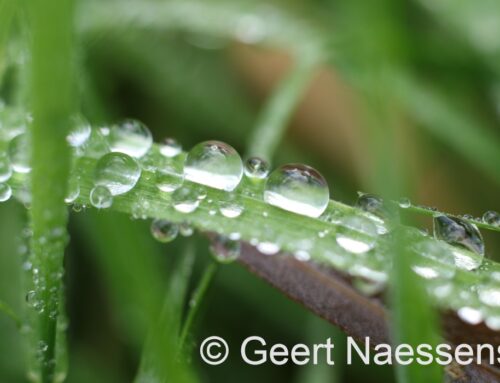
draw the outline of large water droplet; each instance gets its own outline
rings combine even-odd
[[[287,164],[273,171],[267,180],[264,193],[264,199],[267,203],[298,214],[313,217],[319,217],[325,210],[329,201],[329,191],[327,183],[321,174],[311,167],[300,164]]]
[[[158,241],[162,243],[167,243],[172,241],[178,236],[179,230],[179,226],[176,224],[166,220],[162,219],[156,219],[152,221],[151,228],[151,232],[154,238]]]
[[[376,241],[377,229],[374,223],[369,219],[365,217],[354,215],[341,218],[340,225],[337,233],[336,240],[339,246],[352,253],[359,254],[365,253],[371,250],[374,246]]]
[[[0,182],[5,182],[9,180],[12,174],[12,169],[9,158],[4,154],[0,154]]]
[[[198,208],[200,202],[197,195],[196,191],[194,189],[187,187],[181,187],[174,191],[172,195],[172,203],[175,209],[180,212],[185,213],[190,213],[194,211]]]
[[[31,170],[31,158],[30,154],[31,152],[29,135],[26,132],[15,137],[10,141],[8,149],[9,156],[10,160],[13,170],[19,173],[29,173]]]
[[[165,138],[161,143],[159,150],[162,155],[166,157],[174,157],[181,153],[182,149],[182,147],[175,139],[171,138]]]
[[[240,256],[241,252],[241,245],[239,241],[233,240],[225,236],[217,235],[212,242],[210,248],[211,253],[218,262],[225,263],[230,263],[236,260]]]
[[[141,174],[141,169],[135,160],[127,155],[122,153],[108,153],[99,159],[96,165],[95,174],[95,184],[107,187],[113,196],[123,194],[131,190],[135,186],[139,179]]]
[[[267,177],[270,171],[270,167],[268,163],[264,160],[258,157],[249,157],[245,163],[244,171],[246,176],[251,179],[263,179]]]
[[[10,199],[12,195],[12,191],[11,187],[7,184],[3,183],[0,183],[0,202],[4,202]]]
[[[459,218],[451,217],[443,215],[434,216],[434,233],[435,237],[443,240],[451,244],[464,247],[480,255],[484,255],[484,243],[479,229],[474,225]]]
[[[495,226],[500,226],[500,213],[499,213],[495,211],[486,211],[482,217],[483,222],[490,225]]]
[[[83,145],[89,138],[91,134],[91,125],[86,119],[79,115],[71,117],[70,121],[71,125],[70,132],[67,137],[68,143],[73,147],[79,147]]]
[[[241,159],[238,153],[230,145],[217,141],[207,141],[198,144],[191,149],[187,156],[184,167],[185,176],[188,180],[218,189],[229,191],[235,190],[241,180],[243,172],[243,167]]]
[[[113,201],[113,197],[110,191],[106,186],[102,185],[97,185],[91,190],[90,195],[90,201],[93,206],[98,209],[105,209],[111,207]]]
[[[120,152],[136,158],[139,158],[143,156],[150,150],[153,141],[151,132],[144,124],[136,120],[129,119],[122,122],[121,124],[111,127],[108,137],[111,150],[114,152]]]

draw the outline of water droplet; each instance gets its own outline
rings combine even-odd
[[[480,232],[475,225],[461,219],[442,215],[434,216],[434,234],[436,238],[441,239],[451,244],[462,246],[480,255],[484,255],[484,243]]]
[[[184,181],[182,173],[178,173],[173,167],[167,167],[163,169],[157,169],[155,176],[155,180],[157,188],[161,191],[169,193],[174,191],[180,187]]]
[[[491,329],[495,331],[499,331],[500,329],[500,316],[493,315],[495,316],[490,316],[485,319],[485,322],[487,326]]]
[[[412,269],[418,274],[424,278],[429,279],[434,279],[439,277],[446,278],[451,278],[455,273],[455,263],[453,253],[443,244],[434,240],[424,240],[416,244],[414,248],[417,253],[412,259]]]
[[[0,183],[5,182],[9,180],[12,174],[12,168],[8,157],[4,154],[0,154]]]
[[[280,247],[279,244],[272,242],[266,241],[262,241],[257,244],[256,247],[258,251],[266,255],[272,255],[276,254],[280,251]]]
[[[162,155],[166,157],[174,157],[181,153],[182,149],[182,147],[175,139],[171,138],[165,138],[161,143],[159,150]]]
[[[484,304],[495,307],[500,307],[500,288],[496,287],[484,287],[486,288],[482,288],[478,291],[479,297],[479,298]]]
[[[474,253],[468,250],[461,248],[457,247],[452,251],[453,257],[454,255],[455,264],[458,268],[470,271],[477,269],[481,265],[483,260],[483,256]]]
[[[131,190],[135,186],[139,179],[141,174],[141,169],[135,160],[127,155],[122,153],[108,153],[99,159],[96,165],[95,174],[95,184],[107,187],[113,196],[123,194]]]
[[[80,191],[79,183],[78,178],[73,178],[69,181],[67,195],[64,200],[66,204],[72,203],[79,197]]]
[[[393,214],[398,214],[387,204],[386,204],[382,198],[373,194],[362,193],[358,192],[359,195],[355,205],[361,209],[378,217],[383,219],[389,217]]]
[[[235,31],[236,38],[240,41],[247,44],[255,44],[263,40],[266,35],[266,25],[262,19],[258,15],[248,14],[240,17],[237,23]]]
[[[191,149],[187,156],[184,166],[185,177],[189,180],[198,183],[214,188],[229,191],[235,190],[241,180],[243,172],[243,167],[241,159],[238,153],[230,145],[217,141],[207,141],[198,144]]]
[[[180,212],[185,213],[190,213],[194,211],[198,208],[200,202],[197,197],[197,195],[194,189],[185,186],[175,190],[172,196],[172,202],[175,209]]]
[[[486,211],[482,217],[482,221],[487,224],[494,226],[500,226],[500,213],[499,213],[495,211]]]
[[[218,262],[225,263],[230,263],[236,260],[240,256],[241,252],[241,245],[239,241],[232,240],[225,236],[217,235],[211,244],[210,249],[211,253]]]
[[[10,186],[8,184],[0,183],[0,202],[4,202],[8,201],[11,198],[12,194],[12,190]]]
[[[470,307],[461,307],[457,312],[458,316],[465,322],[472,325],[476,325],[480,323],[483,319],[482,313],[478,310],[474,308]]]
[[[405,209],[410,208],[412,204],[410,200],[411,199],[406,198],[402,198],[401,200],[400,198],[399,205],[400,207]]]
[[[139,158],[145,155],[150,150],[153,141],[151,132],[144,124],[136,120],[129,119],[122,122],[121,124],[112,126],[108,136],[110,147],[113,152],[119,152],[124,153],[135,158]]]
[[[14,171],[20,173],[29,173],[31,170],[31,163],[30,165],[31,158],[30,154],[31,152],[29,135],[26,132],[15,137],[10,141],[8,149],[9,156],[11,165]]]
[[[188,237],[192,235],[193,235],[194,231],[193,227],[187,222],[182,222],[179,226],[179,230],[180,234],[184,237]]]
[[[105,209],[111,206],[113,201],[113,197],[110,191],[106,186],[102,185],[97,185],[91,190],[90,195],[90,202],[95,208],[100,209]]]
[[[258,157],[251,157],[246,160],[245,165],[244,171],[245,175],[251,179],[263,179],[267,177],[270,171],[270,167],[268,163],[264,160]]]
[[[365,253],[371,250],[374,246],[376,241],[377,229],[374,223],[369,219],[365,217],[354,215],[350,216],[347,216],[341,219],[336,239],[337,244],[346,250],[352,253],[359,254]]]
[[[167,243],[173,241],[177,236],[179,232],[179,226],[176,224],[166,220],[162,219],[156,219],[152,221],[151,228],[151,232],[154,238],[158,241],[162,243]]]
[[[297,260],[305,262],[309,261],[311,258],[310,254],[308,251],[304,250],[297,250],[294,254],[294,256]]]
[[[329,201],[329,191],[327,183],[321,174],[314,169],[308,166],[300,164],[287,164],[273,171],[267,180],[264,193],[264,200],[270,204],[295,213],[311,217],[319,217],[325,210]]]
[[[222,215],[228,218],[234,218],[238,217],[242,214],[243,210],[243,204],[239,203],[234,195],[229,195],[219,203],[219,210]]]
[[[70,121],[71,125],[70,132],[67,137],[67,140],[70,145],[71,146],[76,148],[82,146],[89,138],[91,134],[91,125],[86,119],[79,115],[76,115],[71,117]]]

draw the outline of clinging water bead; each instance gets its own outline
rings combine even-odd
[[[288,211],[307,216],[314,217],[319,217],[325,210],[329,201],[329,191],[327,183],[321,174],[313,168],[302,164],[288,164],[280,167],[272,172],[268,178],[265,187],[264,196],[264,200],[268,203]]]
[[[484,243],[480,232],[477,226],[459,218],[443,215],[434,216],[434,233],[435,237],[443,240],[451,244],[461,246],[480,255],[484,255]]]
[[[10,186],[8,184],[0,183],[0,202],[4,202],[10,199],[12,195],[12,190]]]
[[[486,211],[482,217],[483,222],[490,225],[495,226],[500,226],[500,213],[499,213],[495,211]]]
[[[102,185],[97,185],[91,190],[90,195],[90,201],[93,206],[98,209],[105,209],[111,207],[113,201],[113,197],[110,191],[106,186]]]
[[[244,172],[247,177],[253,179],[263,179],[267,177],[270,171],[270,167],[268,163],[264,160],[258,157],[251,157],[246,160],[245,165]]]
[[[151,148],[153,141],[151,132],[144,124],[136,120],[129,119],[122,122],[121,124],[112,126],[108,136],[110,147],[113,152],[119,152],[124,153],[135,158],[139,158],[145,155]]]
[[[9,143],[8,150],[11,165],[14,171],[20,173],[28,173],[31,171],[30,146],[30,141],[28,133],[22,133],[13,138]]]
[[[76,148],[82,146],[89,138],[91,134],[91,128],[90,124],[86,119],[79,115],[75,115],[70,118],[70,125],[71,123],[70,133],[66,136],[68,142],[71,146]]]
[[[158,241],[162,243],[167,243],[172,241],[178,236],[179,230],[179,226],[176,224],[166,220],[162,219],[156,219],[152,221],[151,228],[151,232],[154,238]]]
[[[95,172],[95,184],[107,187],[113,196],[123,194],[131,190],[135,186],[141,175],[141,169],[135,160],[126,154],[120,153],[108,153],[99,159],[96,165]]]
[[[217,141],[207,141],[198,144],[191,149],[187,156],[184,166],[184,170],[185,178],[190,181],[202,184],[217,189],[228,191],[234,190],[240,182],[243,174],[243,166],[241,158],[234,148],[225,143]]]
[[[174,157],[181,153],[182,149],[182,147],[175,139],[171,138],[165,138],[161,143],[159,150],[162,155],[166,157]]]

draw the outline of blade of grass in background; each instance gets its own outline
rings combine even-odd
[[[296,61],[288,74],[280,82],[260,113],[255,127],[250,138],[250,144],[246,154],[249,156],[258,156],[268,161],[272,161],[272,155],[275,151],[288,125],[288,123],[298,103],[304,95],[319,60],[319,52],[311,51],[306,54],[296,57]]]
[[[34,299],[37,303],[31,312],[34,316],[35,332],[31,351],[35,353],[34,362],[38,364],[32,367],[31,373],[44,383],[50,383],[62,380],[66,372],[57,363],[56,355],[63,355],[56,347],[62,344],[55,339],[61,340],[63,335],[58,326],[59,315],[64,309],[60,301],[62,286],[64,249],[67,241],[66,227],[67,221],[67,210],[64,201],[70,165],[70,151],[65,139],[69,128],[69,118],[75,103],[73,63],[73,2],[69,0],[33,0],[30,10],[32,26],[31,98],[34,121],[30,126],[32,157],[31,187],[32,193],[31,224],[33,233],[31,243],[33,274]]]
[[[0,0],[0,84],[3,77],[4,72],[7,65],[7,45],[8,37],[10,30],[11,22],[14,15],[16,2],[8,0]]]
[[[155,329],[162,328],[164,332],[155,334],[162,341],[154,344],[154,350],[156,354],[154,376],[148,376],[152,382],[162,381],[162,377],[168,376],[171,381],[183,383],[195,381],[192,373],[185,364],[185,360],[178,360],[176,342],[178,335],[175,331],[176,326],[172,326],[173,309],[164,311],[163,324],[158,320],[162,307],[168,307],[164,297],[166,289],[165,277],[156,261],[163,255],[158,252],[156,244],[142,222],[131,222],[127,216],[106,212],[106,214],[98,215],[90,213],[85,217],[78,220],[79,226],[84,232],[95,250],[91,252],[95,260],[109,284],[117,309],[121,309],[123,322],[119,323],[136,349],[140,350],[149,328],[154,333]],[[144,378],[141,382],[148,381]]]

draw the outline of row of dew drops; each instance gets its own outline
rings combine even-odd
[[[219,141],[208,141],[197,144],[188,152],[182,165],[169,160],[183,154],[181,145],[173,139],[165,139],[158,148],[161,156],[168,160],[159,168],[147,163],[153,144],[152,134],[145,125],[135,120],[126,120],[120,124],[93,130],[86,120],[78,116],[72,119],[72,128],[66,140],[78,156],[86,155],[99,157],[95,169],[94,187],[90,191],[89,202],[99,210],[112,207],[114,197],[128,192],[134,188],[140,178],[143,168],[155,171],[156,185],[161,192],[170,193],[173,207],[179,212],[186,214],[194,212],[206,196],[205,191],[184,185],[184,179],[212,188],[226,191],[230,197],[218,205],[219,213],[228,218],[236,218],[244,212],[244,208],[233,193],[245,176],[255,185],[262,185],[262,195],[266,203],[297,214],[336,223],[338,227],[335,237],[336,244],[345,251],[357,255],[369,253],[376,245],[377,237],[390,231],[385,224],[388,207],[380,197],[360,193],[356,206],[365,211],[367,215],[349,214],[336,219],[327,211],[330,195],[326,181],[317,170],[302,164],[286,164],[271,172],[269,163],[254,156],[243,163],[237,151],[227,144]],[[455,267],[473,271],[479,267],[485,252],[483,239],[478,228],[467,220],[438,213],[434,216],[434,236],[454,246],[452,251],[436,240],[417,241],[413,250],[427,257],[415,257],[413,270],[424,278],[434,281],[432,293],[440,299],[451,294],[452,284],[442,282],[453,278]],[[24,126],[32,121],[27,118],[8,127],[9,143],[7,153],[0,156],[0,202],[11,198],[12,190],[8,183],[13,172],[30,173],[29,139]],[[218,235],[210,248],[218,261],[226,263],[236,260],[241,253],[240,233],[233,233],[227,236]],[[151,232],[155,239],[165,243],[174,240],[179,234],[187,236],[194,232],[188,223],[178,224],[162,219],[152,221]],[[491,328],[500,329],[500,315],[490,315],[472,307],[462,305],[467,292],[462,292],[456,308],[462,320],[475,324],[484,320]],[[475,292],[483,304],[495,308],[500,308],[500,286]],[[282,247],[274,241],[251,240],[261,253],[269,255],[278,253]],[[488,210],[481,219],[489,225],[500,226],[500,214]],[[66,202],[75,203],[81,193],[76,182],[71,186]],[[310,259],[311,244],[293,254],[297,259],[305,261]],[[378,274],[358,268],[357,272],[368,279]],[[398,204],[402,208],[411,208],[411,201],[404,199]],[[318,232],[320,238],[327,236],[328,230]],[[218,212],[213,208],[208,214],[214,215]],[[379,282],[385,282],[387,278],[381,277]]]

